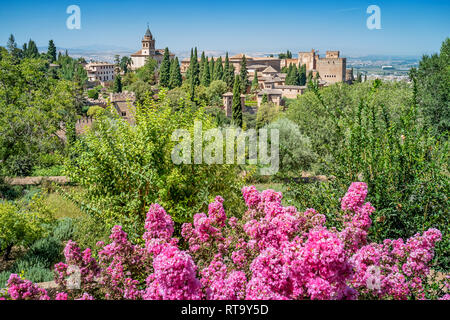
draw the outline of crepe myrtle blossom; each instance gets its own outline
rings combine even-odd
[[[341,201],[341,210],[342,229],[327,228],[325,216],[311,208],[301,212],[294,207],[283,207],[281,193],[270,190],[259,192],[254,186],[244,187],[242,193],[247,209],[240,217],[227,217],[222,197],[216,197],[208,207],[208,212],[194,215],[192,223],[185,223],[181,229],[181,238],[174,237],[174,221],[159,204],[151,204],[145,221],[144,246],[132,243],[121,226],[114,226],[108,243],[97,242],[98,254],[95,258],[90,249],[81,250],[75,242],[69,240],[64,250],[65,261],[55,265],[55,280],[59,287],[55,296],[50,297],[47,292],[31,282],[13,274],[8,281],[6,299],[61,300],[121,299],[132,300],[213,300],[274,299],[279,300],[302,299],[425,299],[435,244],[443,238],[439,230],[432,228],[407,239],[387,239],[380,243],[370,243],[367,236],[372,223],[371,216],[376,209],[366,199],[368,189],[366,183],[356,182],[351,184]],[[67,284],[73,269],[80,271],[80,290],[71,290]],[[441,299],[449,299],[448,293]]]

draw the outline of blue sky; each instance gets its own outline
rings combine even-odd
[[[2,0],[0,4],[0,43],[5,44],[9,35],[13,32],[19,45],[31,38],[40,46],[46,46],[49,39],[53,39],[58,47],[72,48],[95,45],[114,45],[131,49],[138,49],[148,21],[158,48],[169,47],[173,51],[188,50],[195,45],[201,50],[220,50],[252,52],[258,51],[269,52],[309,50],[315,48],[323,52],[327,49],[334,49],[350,55],[382,54],[391,55],[419,55],[438,51],[443,40],[450,35],[450,0],[434,1],[352,1],[348,0],[294,1],[275,0],[243,1],[163,1],[142,0],[76,1],[60,1]],[[378,5],[381,10],[381,30],[369,30],[366,26],[367,17],[366,8],[372,4]],[[67,13],[66,8],[70,5],[78,5],[81,9],[81,30],[70,30],[66,28]]]

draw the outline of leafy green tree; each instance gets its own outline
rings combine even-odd
[[[41,198],[35,196],[30,204],[27,205],[23,203],[0,202],[0,252],[3,253],[3,259],[8,260],[10,256],[11,250],[14,245],[27,248],[29,246],[35,241],[45,236],[46,232],[45,224],[51,223],[52,219],[52,214],[50,210],[44,206]]]
[[[168,88],[169,87],[170,75],[170,59],[169,50],[166,46],[164,53],[163,61],[162,61],[160,69],[160,86]]]
[[[279,131],[279,144],[280,148],[279,152],[280,156],[280,174],[286,176],[292,175],[296,177],[300,176],[302,172],[310,169],[312,164],[314,163],[317,157],[312,150],[312,144],[310,138],[301,133],[299,126],[292,121],[284,117],[278,119],[274,121],[273,120],[277,113],[272,114],[265,114],[262,118],[260,114],[259,122],[264,118],[267,122],[271,117],[271,122],[265,128],[269,130],[275,129]]]
[[[120,61],[119,64],[120,69],[122,70],[124,74],[127,74],[130,70],[132,64],[132,60],[131,58],[127,56],[123,56]]]
[[[262,102],[260,106],[257,111],[256,120],[256,127],[257,129],[261,128],[265,126],[274,120],[279,116],[281,111],[279,106],[278,106],[271,102]]]
[[[61,66],[58,71],[59,78],[66,80],[75,82],[81,85],[84,85],[88,79],[86,71],[80,63],[80,62],[74,59],[69,56],[63,56],[59,62]]]
[[[240,77],[236,76],[235,79],[233,91],[232,110],[232,121],[233,125],[238,127],[242,127],[243,123],[243,118],[242,109],[243,107],[241,103],[241,88]]]
[[[169,88],[172,89],[179,87],[181,87],[182,83],[182,77],[181,73],[180,68],[178,57],[177,57],[172,61],[171,66],[170,77],[169,84]]]
[[[56,47],[53,41],[54,40],[50,40],[49,42],[47,54],[48,58],[50,62],[51,63],[55,62],[57,57],[56,56]]]
[[[225,82],[221,80],[215,80],[210,83],[210,85],[206,90],[206,94],[208,102],[209,105],[216,106],[222,106],[223,104],[223,100],[222,95],[227,92],[227,86]]]
[[[247,92],[247,88],[249,84],[247,66],[247,60],[244,54],[243,56],[240,67],[240,80],[239,78],[241,89],[241,93],[244,94]]]
[[[411,78],[417,83],[417,98],[420,109],[424,115],[427,123],[432,127],[435,134],[438,135],[442,134],[448,139],[450,127],[450,38],[447,38],[442,44],[440,54],[434,54],[430,56],[424,55],[421,60],[417,69],[412,69],[410,73]]]
[[[136,70],[136,76],[138,80],[146,83],[150,85],[152,85],[156,84],[156,72],[158,64],[156,60],[151,58],[148,58],[145,63],[144,66]]]
[[[241,205],[239,191],[241,183],[238,173],[238,169],[235,165],[175,164],[172,159],[179,141],[173,138],[175,130],[182,128],[192,141],[188,144],[192,149],[194,145],[192,134],[195,120],[202,121],[203,131],[215,127],[215,120],[205,114],[203,108],[193,109],[180,99],[180,106],[174,110],[168,103],[164,90],[159,93],[159,100],[146,99],[143,105],[136,108],[136,125],[131,125],[118,117],[113,119],[106,117],[97,117],[96,128],[88,132],[79,139],[73,150],[78,156],[71,159],[66,168],[71,180],[79,184],[87,192],[74,196],[75,200],[92,215],[101,219],[107,226],[122,225],[131,238],[139,238],[144,230],[145,216],[151,204],[157,203],[169,209],[168,213],[176,220],[178,233],[183,222],[192,221],[193,214],[207,210],[207,204],[219,194],[225,198],[225,208],[231,211]],[[186,155],[189,163],[193,163],[193,153]]]
[[[117,74],[114,80],[113,88],[113,92],[116,93],[121,93],[122,91],[122,79],[120,74]]]
[[[18,64],[12,64],[13,58],[9,53],[0,62],[0,176],[28,176],[39,162],[40,156],[44,154],[62,152],[64,147],[63,143],[57,134],[61,128],[61,124],[66,124],[74,120],[76,115],[79,96],[77,86],[72,82],[62,80],[58,81],[48,76],[47,61],[42,59],[24,59]]]

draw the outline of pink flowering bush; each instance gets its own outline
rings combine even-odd
[[[242,194],[248,209],[241,220],[227,216],[223,206],[223,198],[218,197],[209,205],[208,212],[194,215],[193,222],[182,225],[181,239],[174,238],[174,224],[171,218],[161,206],[156,204],[151,205],[145,222],[144,245],[132,244],[120,226],[113,227],[109,244],[99,243],[100,249],[97,258],[93,257],[90,248],[83,251],[73,242],[69,240],[64,251],[65,261],[55,265],[56,281],[60,288],[54,299],[58,300],[77,299],[184,300],[215,299],[237,300],[248,299],[274,299],[279,300],[302,299],[424,299],[426,282],[430,273],[430,264],[433,257],[435,244],[441,239],[441,233],[435,229],[430,229],[409,239],[386,240],[382,243],[368,243],[367,234],[372,222],[370,217],[376,208],[364,201],[368,191],[365,183],[352,183],[341,202],[343,226],[341,230],[325,227],[326,217],[312,209],[300,213],[293,207],[282,207],[282,194],[269,189],[259,193],[255,187],[243,187]],[[47,292],[28,281],[20,279],[17,275],[11,275],[8,285],[8,297],[12,299],[49,299]],[[73,270],[78,270],[79,289],[71,287],[68,278],[73,277]]]

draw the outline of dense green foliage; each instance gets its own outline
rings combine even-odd
[[[158,101],[149,98],[136,108],[136,126],[131,125],[119,118],[99,117],[94,129],[79,139],[73,150],[73,156],[68,164],[67,173],[72,181],[79,184],[86,191],[77,199],[85,209],[95,217],[99,217],[109,227],[115,224],[122,224],[131,235],[137,237],[143,230],[145,214],[150,204],[156,202],[172,208],[171,214],[178,223],[188,221],[196,212],[201,212],[212,198],[218,195],[226,195],[228,200],[225,204],[233,209],[234,200],[238,198],[240,185],[237,168],[232,165],[177,165],[172,162],[171,153],[178,141],[172,141],[172,135],[175,129],[186,129],[192,133],[194,120],[202,120],[203,130],[216,126],[214,120],[207,116],[201,108],[195,111],[180,99],[178,109],[174,110],[164,92],[160,92]]]
[[[418,104],[425,117],[428,124],[433,127],[433,131],[437,134],[441,134],[448,138],[450,127],[450,38],[447,38],[443,43],[439,54],[434,54],[430,56],[425,55],[420,62],[418,68],[410,70],[411,76],[416,79],[417,85],[417,96]]]
[[[38,166],[40,157],[48,153],[62,152],[63,144],[56,134],[61,127],[61,123],[69,123],[73,121],[77,112],[77,104],[79,92],[78,86],[70,81],[53,79],[49,74],[48,61],[41,59],[23,59],[15,63],[12,56],[4,52],[0,64],[0,175],[27,175],[31,173],[34,166]]]
[[[371,236],[375,241],[388,237],[408,237],[420,230],[432,227],[440,228],[443,233],[443,240],[438,249],[437,259],[441,266],[448,265],[448,257],[444,254],[449,248],[448,193],[449,195],[448,162],[448,147],[447,143],[434,137],[422,120],[413,98],[413,88],[405,85],[383,83],[376,81],[352,86],[337,85],[315,92],[310,92],[290,104],[289,117],[299,124],[301,131],[312,139],[314,151],[319,155],[320,171],[334,177],[332,184],[333,194],[339,194],[350,181],[363,181],[367,183],[371,194],[369,200],[377,209],[374,219],[375,227]],[[293,187],[296,201],[303,203],[310,193],[304,191],[304,186]]]

